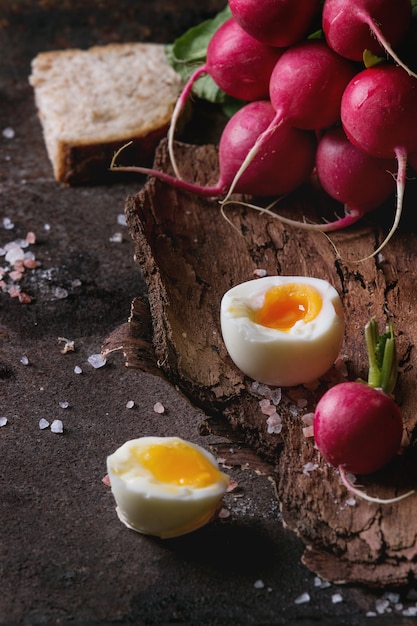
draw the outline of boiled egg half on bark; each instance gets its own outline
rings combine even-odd
[[[239,369],[250,378],[270,386],[292,386],[311,383],[325,374],[336,360],[343,342],[345,324],[341,300],[335,288],[323,279],[300,276],[268,276],[236,285],[224,294],[220,309],[221,327],[224,343],[231,358]]]
[[[149,436],[131,440],[126,442],[107,458],[107,469],[113,495],[117,504],[116,511],[121,521],[129,528],[141,533],[166,538],[179,536],[195,530],[214,519],[221,506],[221,500],[229,484],[229,477],[220,471],[215,457],[202,447],[178,437],[157,437]]]

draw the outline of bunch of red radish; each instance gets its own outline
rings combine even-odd
[[[310,225],[327,231],[343,228],[352,224],[397,193],[396,214],[390,237],[398,225],[402,209],[407,167],[417,168],[417,78],[396,53],[409,37],[413,22],[411,0],[324,0],[229,0],[230,17],[214,33],[207,48],[206,63],[192,74],[177,102],[168,136],[169,149],[175,175],[140,167],[121,168],[157,177],[176,187],[201,195],[223,198],[222,203],[228,201],[232,192],[268,197],[288,195],[315,173],[325,192],[345,206],[345,216],[330,223]],[[175,160],[174,137],[176,122],[195,83],[202,74],[210,75],[218,87],[228,95],[243,101],[243,105],[226,124],[219,143],[219,178],[216,186],[204,187],[182,180]],[[366,66],[363,59],[372,58],[372,66]]]

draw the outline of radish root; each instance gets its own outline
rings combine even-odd
[[[384,499],[376,497],[370,496],[361,490],[355,487],[350,481],[347,476],[345,469],[341,466],[338,467],[341,479],[346,488],[352,493],[358,497],[372,503],[383,504],[390,504],[395,503],[408,497],[416,492],[412,490],[393,498]]]

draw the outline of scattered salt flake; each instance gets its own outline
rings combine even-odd
[[[135,404],[133,400],[129,400],[126,404],[126,408],[131,409],[133,408]]]
[[[377,613],[381,615],[385,613],[389,607],[390,603],[387,599],[382,598],[375,600],[375,609]]]
[[[164,413],[165,409],[162,403],[160,402],[156,402],[154,405],[153,409],[155,413],[161,414]]]
[[[23,355],[20,360],[20,361],[23,365],[27,365],[29,364],[29,360],[27,356],[25,355]]]
[[[50,428],[52,433],[59,433],[59,434],[63,433],[63,423],[61,420],[57,419],[54,419],[52,423]]]
[[[281,432],[282,428],[282,421],[280,416],[275,412],[275,413],[269,416],[267,420],[267,430],[268,434],[278,434]]]
[[[253,275],[261,278],[267,276],[267,270],[262,268],[258,268],[253,271]]]
[[[308,462],[304,465],[303,470],[303,474],[307,475],[308,477],[310,474],[310,473],[318,468],[318,463]]]
[[[88,362],[93,368],[97,369],[102,367],[106,364],[106,360],[101,353],[97,353],[90,355],[88,358]]]
[[[221,508],[218,514],[218,518],[221,519],[226,519],[230,517],[231,515],[230,511],[226,508],[222,507],[224,508]]]
[[[49,421],[44,418],[41,418],[39,421],[39,427],[42,431],[43,430],[49,427],[50,424]]]
[[[109,236],[109,241],[113,243],[120,243],[124,240],[123,239],[122,233],[118,232],[116,233],[114,233],[110,238]]]
[[[7,127],[2,130],[2,134],[4,138],[8,139],[12,139],[15,137],[15,133],[14,129],[10,127]]]
[[[110,478],[108,474],[107,474],[103,477],[102,481],[106,486],[111,487]]]
[[[333,604],[337,604],[338,603],[343,602],[343,597],[340,593],[336,593],[332,595],[331,599]]]
[[[383,594],[383,598],[387,599],[391,604],[398,604],[400,601],[400,594],[396,592],[387,592]]]
[[[19,292],[18,296],[19,302],[23,304],[27,304],[31,303],[32,299],[30,295],[25,292]]]
[[[68,290],[62,287],[56,287],[53,291],[54,296],[58,299],[64,299],[68,297]]]
[[[81,374],[82,374],[82,368],[79,366],[77,364],[74,368],[74,373],[78,375]]]
[[[310,602],[310,595],[308,592],[304,592],[295,599],[294,602],[296,604],[304,604]]]
[[[23,275],[21,271],[14,270],[14,271],[9,272],[9,276],[11,280],[15,282],[19,282],[22,279]]]
[[[49,223],[45,223],[44,226],[44,230],[46,231],[50,231],[51,229],[51,225]]]
[[[30,257],[25,257],[23,260],[23,267],[27,269],[35,269],[40,266],[39,262],[34,259]]]
[[[269,399],[262,399],[259,403],[260,408],[262,413],[269,416],[275,413],[276,409]]]
[[[81,280],[77,278],[77,279],[72,280],[71,284],[72,288],[80,287],[82,285],[82,281]]]
[[[122,213],[117,215],[117,222],[119,225],[126,226],[127,224],[125,215]]]
[[[315,413],[311,412],[309,413],[308,413],[303,416],[302,415],[302,420],[305,425],[310,426],[313,424],[314,418],[314,414]]]
[[[18,245],[13,243],[8,247],[6,246],[7,251],[6,253],[5,260],[12,265],[17,261],[19,260],[23,260],[24,258],[24,252],[22,248]]]
[[[63,401],[59,402],[59,407],[63,409],[65,409],[69,408],[69,402],[67,401]]]
[[[345,501],[348,506],[352,507],[356,506],[356,502],[355,498],[351,497],[349,498],[347,498],[346,501]]]
[[[33,231],[29,231],[26,235],[25,239],[28,244],[32,244],[36,243],[36,236],[34,232]]]
[[[417,608],[416,606],[412,607],[414,606],[406,608],[402,611],[402,615],[405,616],[417,616]]]
[[[314,586],[323,589],[327,588],[331,586],[331,583],[328,581],[323,581],[320,577],[316,576],[314,579]]]
[[[4,218],[3,219],[3,227],[7,230],[12,230],[15,226],[13,222],[10,218],[6,217]]]
[[[314,435],[314,429],[313,425],[308,425],[310,426],[307,426],[302,429],[304,437],[309,438],[313,437]]]
[[[7,417],[0,417],[0,427],[1,427],[5,426],[8,422],[8,421]]]
[[[263,580],[259,579],[255,581],[254,585],[253,585],[255,589],[263,589],[265,588],[265,584]]]

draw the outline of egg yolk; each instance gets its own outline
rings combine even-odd
[[[159,481],[165,483],[178,486],[187,486],[195,488],[203,488],[215,483],[219,479],[220,473],[218,469],[203,455],[199,451],[183,442],[176,442],[168,445],[151,445],[145,449],[135,451],[136,460],[146,469],[151,472],[154,478]]]
[[[253,312],[253,321],[258,324],[271,328],[283,331],[288,331],[300,320],[307,323],[315,319],[322,307],[322,299],[318,291],[309,285],[296,284],[285,284],[272,287],[266,291],[263,304],[261,308]]]

